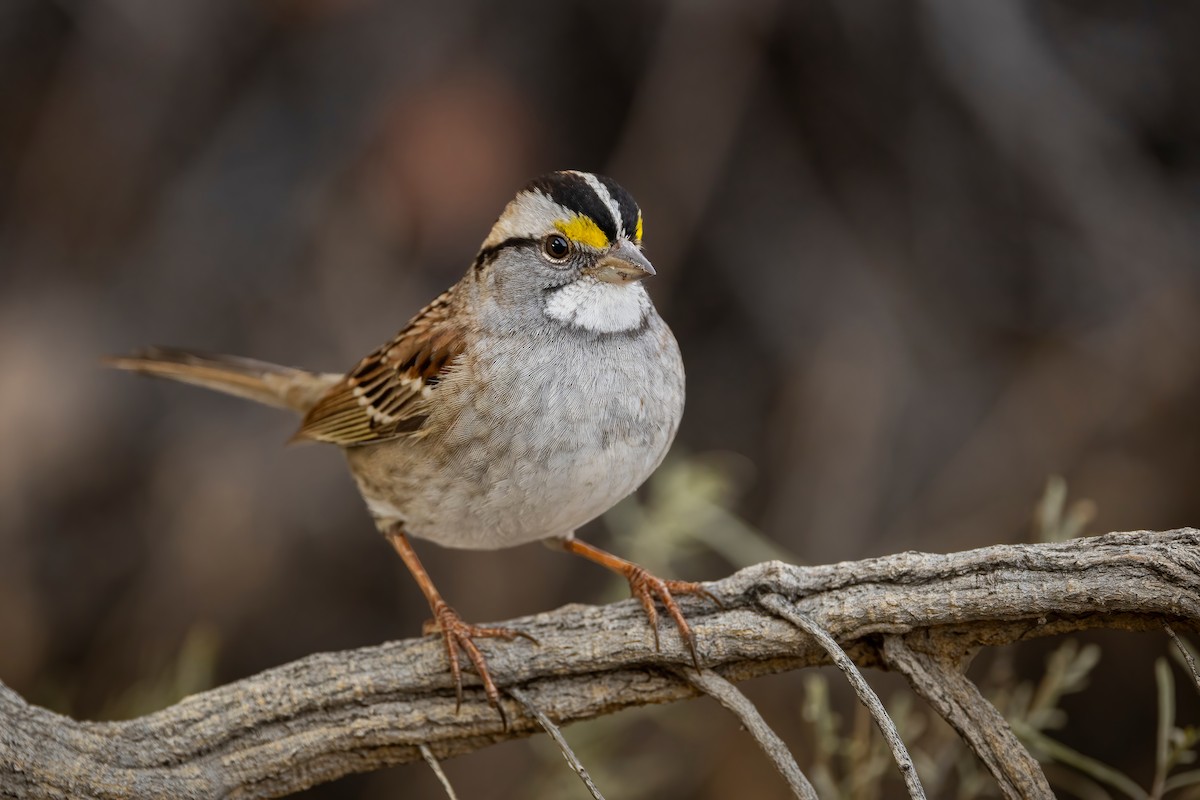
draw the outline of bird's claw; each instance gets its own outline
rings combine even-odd
[[[489,705],[500,714],[504,727],[508,729],[508,722],[501,705],[499,692],[492,678],[485,658],[474,642],[475,638],[497,638],[507,640],[523,638],[537,644],[537,640],[524,632],[509,628],[476,626],[464,622],[455,610],[443,603],[433,609],[435,617],[424,625],[424,634],[440,633],[444,642],[456,693],[456,714],[461,707],[463,692],[460,652],[465,653],[481,682]]]
[[[718,607],[723,607],[719,600],[699,583],[658,578],[639,566],[634,565],[626,576],[630,585],[631,593],[641,604],[646,614],[654,636],[656,651],[661,650],[658,629],[658,614],[655,605],[655,599],[661,602],[665,610],[675,623],[681,637],[691,654],[694,666],[700,668],[694,636],[675,599],[675,595],[698,595],[711,599]]]

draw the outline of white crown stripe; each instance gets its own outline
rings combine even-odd
[[[539,190],[522,192],[506,208],[483,244],[484,248],[499,244],[509,238],[538,238],[546,232],[548,223],[556,219],[568,219],[576,213],[559,204]]]
[[[608,210],[612,218],[614,230],[618,231],[618,237],[623,229],[622,220],[618,205],[606,186],[592,173],[582,172],[575,172],[583,179],[599,198]]]

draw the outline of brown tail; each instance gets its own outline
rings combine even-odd
[[[342,379],[340,375],[315,373],[235,356],[211,355],[166,348],[155,347],[133,353],[127,356],[106,358],[103,363],[116,368],[188,383],[269,405],[304,413],[333,385]]]

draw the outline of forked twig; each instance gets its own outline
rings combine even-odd
[[[425,743],[419,745],[420,753],[425,761],[430,767],[445,791],[449,800],[458,800],[457,796],[453,788],[432,751]]]
[[[774,593],[767,593],[758,598],[759,604],[777,616],[783,618],[817,640],[854,689],[859,699],[870,712],[890,748],[910,796],[915,800],[923,800],[926,796],[912,760],[894,724],[881,702],[852,661],[834,639],[811,619],[801,613],[782,596]]]
[[[506,688],[506,692],[520,703],[530,715],[534,718],[556,743],[567,762],[580,778],[595,800],[604,800],[603,796],[590,777],[587,771],[568,744],[558,728],[521,690],[514,688]]]
[[[694,686],[717,701],[737,717],[785,779],[795,796],[804,800],[818,800],[815,789],[801,770],[785,744],[767,724],[751,701],[729,681],[710,669],[675,668],[674,672]]]
[[[904,675],[916,693],[927,701],[958,733],[989,770],[1005,797],[1020,800],[1032,798],[1053,800],[1054,795],[1040,765],[1025,748],[1000,713],[962,672],[944,660],[912,648],[900,635],[884,636],[882,649],[885,662],[892,668]]]

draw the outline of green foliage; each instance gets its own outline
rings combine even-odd
[[[1060,704],[1063,698],[1086,689],[1089,674],[1100,661],[1100,647],[1068,640],[1050,654],[1040,681],[1013,682],[1006,659],[999,657],[980,685],[986,697],[1002,712],[1022,741],[1043,764],[1056,763],[1070,769],[1048,773],[1059,792],[1084,798],[1109,797],[1102,785],[1134,800],[1198,796],[1181,792],[1200,787],[1200,770],[1179,771],[1183,767],[1196,763],[1200,733],[1195,726],[1177,727],[1174,721],[1175,707],[1174,678],[1166,657],[1157,660],[1155,671],[1158,694],[1159,722],[1156,739],[1156,769],[1152,789],[1146,790],[1120,771],[1068,748],[1046,733],[1063,727],[1068,719]],[[830,699],[830,687],[824,674],[813,672],[805,676],[805,695],[800,714],[811,730],[814,746],[807,765],[802,764],[822,799],[847,800],[872,800],[881,796],[885,782],[900,782],[891,757],[862,708],[857,708],[854,723],[846,730]],[[911,694],[904,691],[891,698],[886,705],[917,766],[929,797],[981,798],[999,796],[991,776],[952,729],[931,712],[914,709]]]
[[[1065,479],[1057,475],[1053,475],[1048,480],[1042,497],[1036,506],[1033,522],[1034,541],[1045,542],[1062,542],[1081,536],[1090,522],[1095,518],[1097,511],[1095,504],[1088,499],[1076,500],[1067,506],[1067,487]]]

